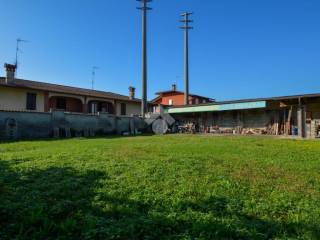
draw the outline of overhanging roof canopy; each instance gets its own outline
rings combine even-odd
[[[207,105],[191,106],[187,106],[176,108],[169,108],[165,109],[165,112],[173,114],[178,113],[182,113],[203,112],[208,112],[225,111],[238,110],[253,109],[266,108],[268,102],[264,101],[257,101],[255,102],[245,102],[237,103],[217,104]]]

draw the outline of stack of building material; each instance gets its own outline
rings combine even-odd
[[[152,129],[155,134],[164,134],[168,132],[169,128],[167,123],[164,119],[160,119],[160,118],[156,120],[155,120],[152,125]]]
[[[160,113],[162,114],[150,114],[146,117],[145,121],[148,125],[152,127],[152,131],[156,134],[166,134],[171,128],[171,131],[175,123],[175,119],[169,114],[165,113]]]
[[[242,134],[247,135],[264,135],[268,134],[268,129],[266,128],[245,128],[242,130]]]
[[[311,122],[310,137],[312,138],[316,138],[320,137],[320,121],[316,120],[312,120]]]

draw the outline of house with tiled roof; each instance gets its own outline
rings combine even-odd
[[[0,77],[0,110],[21,111],[48,112],[54,110],[62,110],[66,112],[81,113],[89,113],[94,114],[101,112],[117,115],[127,116],[134,115],[139,115],[141,110],[141,100],[136,98],[135,97],[135,87],[129,87],[129,94],[126,96],[110,92],[99,91],[81,88],[60,85],[36,81],[33,81],[15,78],[16,65],[5,64],[6,76],[4,77]]]
[[[174,106],[180,106],[185,105],[184,101],[184,97],[185,93],[181,91],[178,91],[177,88],[176,84],[173,84],[171,90],[162,91],[156,93],[157,97],[150,101],[153,105]],[[215,100],[208,97],[198,95],[194,94],[189,94],[188,104],[192,105],[194,104],[198,104],[214,102]]]

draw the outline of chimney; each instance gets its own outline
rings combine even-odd
[[[14,81],[15,77],[16,65],[8,64],[7,63],[4,65],[6,72],[6,84],[12,84]]]
[[[134,99],[135,97],[135,88],[131,86],[129,88],[129,96],[130,100]]]
[[[177,89],[177,88],[176,84],[172,84],[172,91],[176,91]]]

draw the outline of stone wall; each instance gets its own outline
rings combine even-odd
[[[119,117],[103,113],[96,115],[66,113],[62,111],[55,111],[47,113],[0,111],[0,140],[17,139],[30,139],[39,138],[62,137],[74,137],[104,135],[113,134],[117,134],[121,135],[126,134],[135,134],[139,132],[143,132],[146,128],[146,125],[143,119],[136,117]]]

